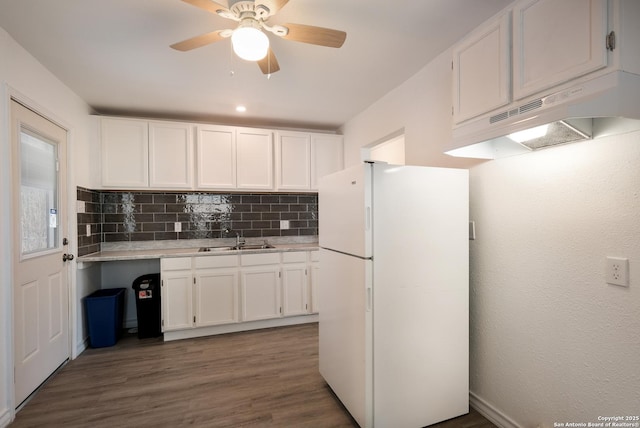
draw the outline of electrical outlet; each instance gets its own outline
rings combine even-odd
[[[284,230],[288,230],[290,227],[289,220],[281,220],[280,223],[280,229]]]
[[[174,231],[177,232],[181,232],[182,230],[182,226],[181,222],[174,222]]]
[[[629,287],[629,262],[627,258],[607,257],[606,262],[606,282],[609,284],[622,286]]]
[[[86,226],[86,236],[89,237],[91,236],[91,226],[92,225],[88,224]]]

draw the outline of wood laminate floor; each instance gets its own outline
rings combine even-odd
[[[187,426],[210,427],[278,427],[349,428],[358,426],[328,388],[318,372],[318,329],[316,323],[295,326],[168,342],[157,339],[139,339],[135,336],[124,337],[113,347],[87,350],[53,376],[19,412],[10,428],[31,427],[180,427]],[[470,414],[435,425],[440,428],[489,428],[495,426],[473,410]]]

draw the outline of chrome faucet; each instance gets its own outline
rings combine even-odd
[[[244,246],[246,242],[244,237],[241,237],[239,233],[236,233],[236,247],[240,248],[240,247]]]

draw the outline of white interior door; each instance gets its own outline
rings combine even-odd
[[[66,209],[66,131],[53,123],[12,100],[11,113],[12,134],[13,214],[13,310],[14,332],[15,403],[17,407],[69,357],[69,294],[67,261],[69,256],[65,252],[67,220]]]

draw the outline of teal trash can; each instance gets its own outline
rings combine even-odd
[[[110,289],[100,289],[84,298],[90,346],[94,348],[107,347],[115,345],[122,334],[124,319],[124,300],[126,288],[114,288]]]

